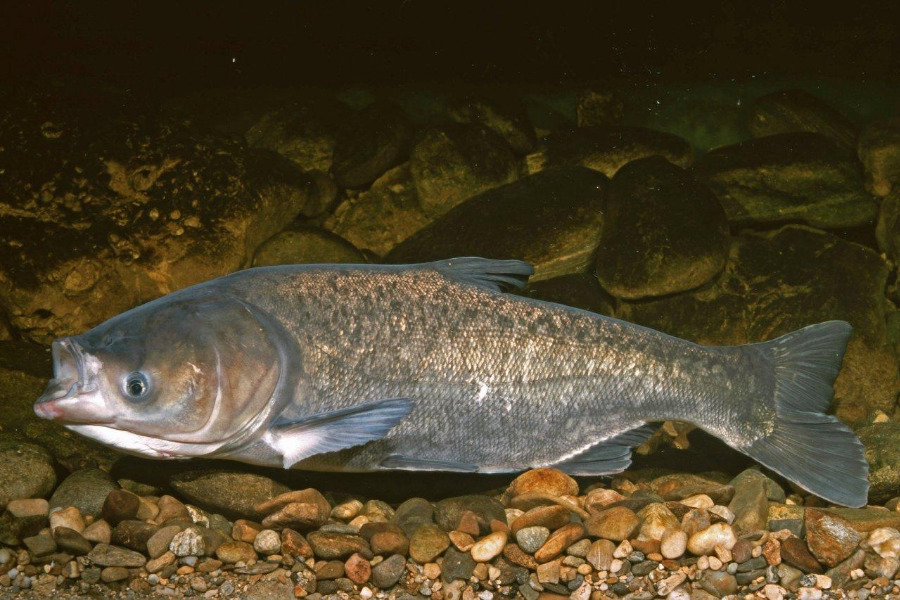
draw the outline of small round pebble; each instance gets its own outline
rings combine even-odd
[[[473,545],[470,551],[473,559],[477,562],[489,562],[501,553],[507,541],[507,533],[500,531],[490,534],[479,540]]]
[[[281,546],[281,538],[279,533],[270,529],[262,529],[257,535],[254,541],[253,546],[256,551],[264,555],[271,555],[280,552]]]

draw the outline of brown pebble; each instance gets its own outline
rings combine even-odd
[[[625,500],[625,496],[614,490],[602,488],[598,488],[590,491],[584,498],[584,508],[591,514],[599,512],[607,508],[614,503]]]
[[[578,523],[571,523],[554,531],[540,548],[534,554],[535,560],[539,563],[545,563],[559,556],[572,544],[584,537],[585,533],[585,527]]]
[[[322,504],[296,502],[287,504],[263,519],[262,524],[264,528],[275,528],[290,527],[300,529],[305,531],[314,529],[322,525],[328,518],[330,514],[330,507],[324,499]]]
[[[517,545],[517,544],[509,543],[503,548],[503,556],[512,563],[526,568],[532,570],[537,569],[538,565],[534,558],[523,550]]]
[[[174,553],[170,551],[168,551],[158,557],[150,560],[143,566],[148,573],[157,573],[163,569],[175,563],[176,557]]]
[[[355,583],[361,585],[367,583],[371,577],[371,565],[369,561],[357,553],[353,553],[347,560],[344,565],[344,569],[346,577]]]
[[[510,528],[510,532],[514,535],[521,529],[534,526],[544,526],[552,531],[570,523],[570,511],[564,507],[557,505],[551,505],[534,508],[526,512],[514,520]]]
[[[324,522],[330,516],[331,506],[321,493],[313,487],[301,490],[287,492],[265,501],[258,503],[254,508],[258,513],[269,514],[278,511],[290,504],[312,504],[317,506],[325,515],[321,522]]]
[[[101,572],[100,579],[106,583],[110,583],[126,579],[130,576],[128,569],[123,567],[105,567]]]
[[[160,510],[156,517],[155,521],[160,524],[170,520],[184,520],[191,521],[190,514],[186,507],[180,500],[168,495],[162,495],[157,502],[157,504]]]
[[[823,573],[822,567],[808,549],[804,541],[792,535],[781,542],[781,556],[784,562],[806,573]]]
[[[475,542],[472,536],[466,533],[458,531],[452,531],[448,534],[452,544],[461,552],[467,552],[471,549]],[[374,545],[373,550],[374,552]]]
[[[232,526],[232,539],[245,542],[252,544],[255,539],[257,534],[263,529],[262,525],[253,521],[242,519],[237,519]]]
[[[311,546],[305,538],[298,532],[290,528],[286,528],[281,531],[281,554],[285,556],[289,556],[293,558],[299,557],[303,559],[311,558],[314,554]]]
[[[782,560],[781,553],[781,543],[774,537],[770,536],[763,545],[762,548],[762,554],[765,558],[769,566],[776,566],[780,564]]]
[[[509,498],[530,492],[541,492],[556,496],[568,495],[573,496],[578,496],[578,484],[572,477],[557,469],[549,468],[538,468],[524,472],[513,480],[508,487],[507,493]]]
[[[640,518],[631,509],[624,507],[612,507],[590,516],[585,525],[588,535],[612,540],[618,542],[632,537],[637,531],[641,524]]]
[[[116,489],[109,492],[105,499],[101,510],[101,514],[104,519],[113,526],[117,525],[121,521],[135,518],[140,505],[140,498],[135,494],[123,489]]]
[[[460,514],[460,518],[456,530],[466,533],[476,538],[480,534],[480,530],[477,515],[473,512],[469,510],[465,510]]]

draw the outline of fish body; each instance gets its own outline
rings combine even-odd
[[[219,457],[261,465],[337,471],[396,469],[497,473],[551,465],[580,476],[619,472],[630,464],[631,449],[651,435],[647,423],[672,419],[690,421],[820,496],[849,506],[865,504],[868,474],[860,443],[847,427],[825,414],[850,329],[846,323],[835,321],[812,326],[766,343],[726,347],[703,346],[637,325],[570,307],[503,293],[504,288],[522,285],[532,270],[523,262],[464,258],[420,265],[297,265],[250,269],[182,290],[117,316],[83,334],[54,342],[54,378],[34,408],[39,415],[63,421],[70,429],[132,453],[159,458]]]

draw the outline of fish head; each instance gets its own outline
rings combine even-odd
[[[198,294],[161,299],[118,316],[82,334],[53,341],[54,377],[33,407],[38,416],[57,421],[111,445],[134,451],[137,437],[141,446],[166,446],[168,455],[201,455],[200,447],[225,443],[254,423],[285,384],[285,351],[268,318],[252,306],[226,295]]]

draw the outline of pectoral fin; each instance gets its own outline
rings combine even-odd
[[[408,415],[413,407],[413,401],[405,398],[394,398],[371,402],[339,410],[318,414],[299,420],[290,422],[276,421],[265,436],[265,442],[282,456],[284,468],[289,468],[298,462],[314,455],[342,450],[382,438]]]

